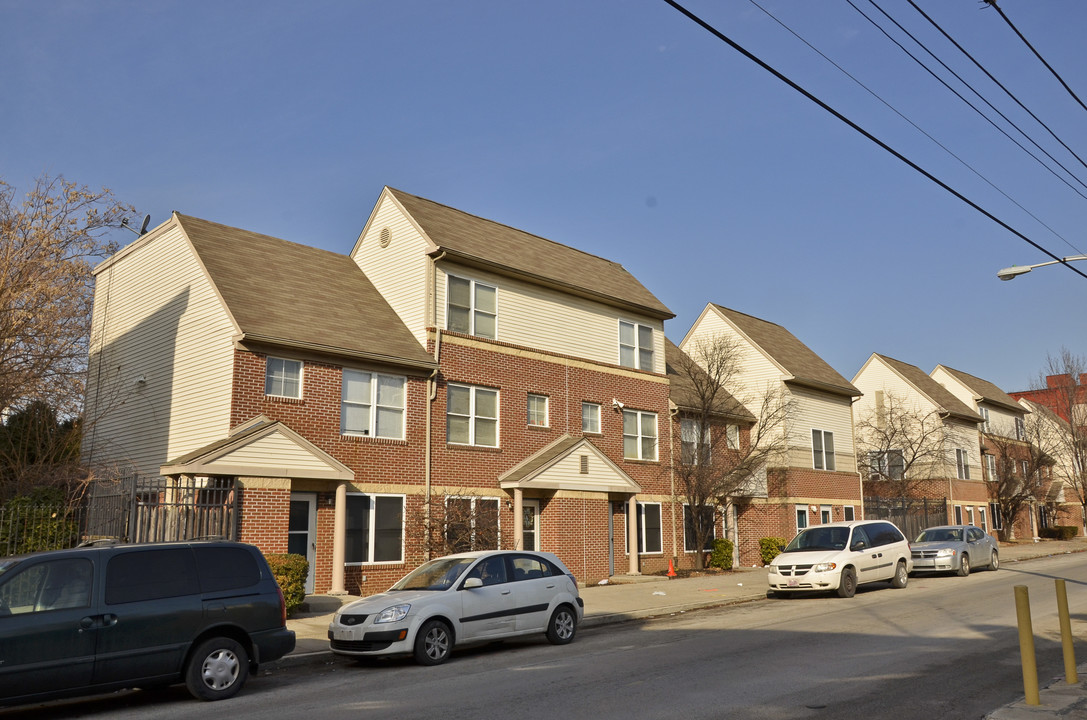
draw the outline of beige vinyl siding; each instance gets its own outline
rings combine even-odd
[[[352,258],[371,282],[386,300],[422,346],[426,346],[427,274],[430,260],[425,256],[430,244],[392,199],[384,195],[357,244]],[[387,247],[380,246],[382,228],[390,228],[390,241]]]
[[[977,411],[977,405],[973,391],[966,387],[956,378],[946,371],[941,367],[937,367],[930,376],[946,389],[959,400],[965,404],[968,408]]]
[[[664,373],[664,334],[662,321],[627,313],[617,308],[507,277],[445,262],[438,264],[436,288],[437,325],[445,328],[447,274],[497,287],[497,341],[614,365],[619,365],[619,319],[625,320],[652,327],[654,332],[654,372]]]
[[[935,411],[936,406],[878,358],[871,358],[851,383],[864,394],[854,406],[855,416],[860,418],[874,411],[876,391],[883,391],[885,395],[893,395],[906,402],[906,408],[924,413]]]
[[[790,440],[789,465],[796,467],[812,467],[812,429],[833,432],[834,443],[835,469],[842,472],[856,472],[856,462],[854,453],[851,408],[850,398],[825,394],[804,388],[793,388],[791,394],[794,409],[790,421]]]
[[[981,468],[980,447],[980,437],[975,424],[948,419],[945,423],[945,433],[947,456],[949,466],[948,477],[956,477],[957,470],[955,450],[957,448],[966,450],[969,458],[969,470],[970,480],[977,481],[983,480]]]
[[[162,463],[225,436],[228,431],[232,380],[234,327],[176,223],[140,240],[98,269],[92,322],[91,359],[87,398],[88,431],[84,441],[84,458],[91,464],[133,469],[141,475],[156,476]]]
[[[272,433],[225,454],[216,459],[216,465],[245,467],[250,472],[267,470],[268,474],[275,475],[283,473],[283,469],[289,469],[292,476],[310,473],[315,475],[327,473],[330,466],[288,437],[280,433]]]

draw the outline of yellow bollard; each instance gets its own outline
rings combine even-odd
[[[1078,674],[1076,664],[1070,620],[1065,580],[1061,578],[1055,579],[1058,610],[1061,632],[1066,684],[1074,684],[1078,683]]]
[[[1021,662],[1026,704],[1031,705],[1040,705],[1040,700],[1033,633],[1030,613],[1028,589],[1025,585],[1016,585],[1014,587],[1021,656]]]

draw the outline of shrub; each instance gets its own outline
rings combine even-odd
[[[305,600],[305,584],[308,574],[308,562],[304,556],[296,554],[267,554],[266,558],[277,581],[284,595],[287,613],[290,616]]]
[[[764,537],[759,540],[761,558],[765,566],[769,565],[774,558],[783,551],[788,542],[787,539],[779,537]]]
[[[1078,532],[1078,527],[1074,526],[1059,525],[1040,529],[1040,537],[1049,539],[1068,540],[1077,536]]]
[[[709,563],[710,567],[714,567],[730,571],[733,567],[733,544],[731,540],[723,538],[718,538],[713,541],[713,549],[710,556]]]

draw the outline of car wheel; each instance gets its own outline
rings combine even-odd
[[[958,575],[964,577],[970,575],[970,563],[968,554],[963,554],[961,558],[960,567],[957,572]]]
[[[416,662],[422,665],[429,666],[437,665],[446,661],[450,654],[453,642],[451,630],[444,622],[437,620],[432,620],[425,623],[417,633],[414,645],[413,656]]]
[[[907,585],[909,576],[907,570],[906,562],[901,560],[897,563],[895,574],[891,581],[891,587],[898,589],[905,588]]]
[[[988,568],[989,570],[994,571],[998,570],[1000,566],[999,556],[997,551],[993,550]]]
[[[838,596],[842,598],[850,598],[854,596],[857,587],[857,583],[855,571],[848,567],[843,569],[837,591]]]
[[[573,640],[576,633],[576,615],[568,605],[561,605],[554,611],[549,622],[546,636],[551,643],[557,645],[568,644]]]
[[[227,699],[237,694],[247,680],[249,672],[249,659],[245,648],[234,639],[223,637],[216,637],[203,642],[193,651],[185,672],[185,681],[190,694],[199,699],[209,701]]]

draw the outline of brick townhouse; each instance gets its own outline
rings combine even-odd
[[[84,459],[102,473],[128,473],[203,488],[231,482],[241,496],[240,537],[270,552],[300,552],[311,560],[309,591],[366,593],[383,589],[430,554],[477,547],[537,548],[556,552],[582,580],[595,581],[616,573],[657,571],[682,554],[682,514],[670,492],[667,469],[673,446],[667,441],[669,402],[663,322],[673,314],[620,265],[545,239],[386,187],[350,254],[341,255],[178,214],[97,267]]]

